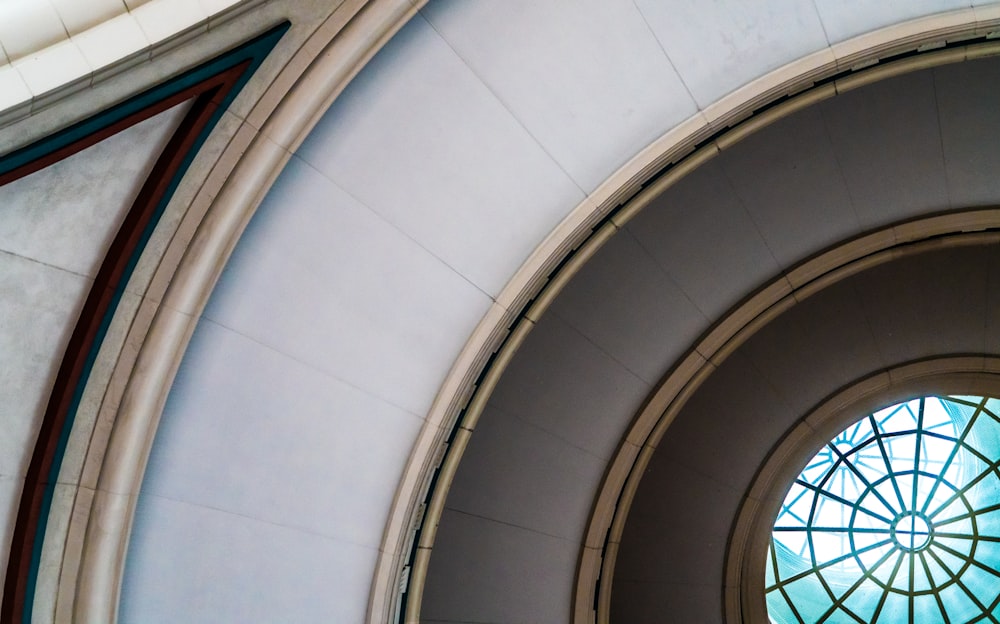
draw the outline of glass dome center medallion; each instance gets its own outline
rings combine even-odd
[[[899,515],[893,523],[891,532],[892,538],[898,547],[911,552],[919,551],[927,547],[932,537],[932,527],[925,516],[917,512],[906,512]]]

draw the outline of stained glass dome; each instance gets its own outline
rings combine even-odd
[[[866,415],[827,443],[810,461],[788,491],[774,524],[766,571],[765,589],[769,618],[777,624],[806,624],[854,622],[885,624],[1000,622],[1000,417],[1000,400],[980,397],[951,396],[918,398]]]

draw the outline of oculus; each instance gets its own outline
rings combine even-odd
[[[860,623],[943,623],[1000,622],[1000,399],[965,396],[926,396],[891,406],[864,416],[825,444],[800,473],[785,496],[772,529],[765,574],[765,594],[769,620],[778,624]]]

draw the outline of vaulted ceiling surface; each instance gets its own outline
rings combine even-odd
[[[528,336],[496,390],[475,431],[448,498],[432,556],[422,614],[431,622],[566,620],[573,600],[581,547],[600,484],[637,410],[663,377],[711,326],[753,291],[772,283],[788,285],[785,275],[803,261],[850,238],[905,220],[998,202],[1000,188],[991,172],[999,163],[990,147],[1000,136],[1000,61],[983,60],[912,73],[838,96],[786,118],[724,152],[659,197],[615,236],[587,263]],[[998,250],[995,246],[924,257],[877,268],[816,294],[766,326],[711,375],[666,434],[634,503],[637,520],[627,520],[612,597],[614,621],[663,621],[663,613],[678,613],[676,621],[721,622],[724,554],[739,503],[769,449],[822,398],[857,379],[910,360],[939,354],[997,352],[995,299]]]
[[[990,244],[933,250],[892,261],[854,275],[792,307],[743,344],[714,371],[681,410],[661,440],[636,493],[619,550],[611,599],[612,622],[661,622],[663,613],[678,614],[678,621],[722,622],[723,592],[727,551],[738,511],[761,465],[778,442],[828,396],[861,380],[911,362],[950,355],[1000,353],[996,291],[1000,284],[1000,244],[995,240]],[[901,398],[886,393],[887,405]],[[748,587],[748,591],[764,591],[760,585]]]
[[[760,11],[691,4],[524,3],[510,13],[494,14],[485,3],[440,2],[425,9],[343,95],[296,156],[252,223],[197,331],[167,407],[137,518],[122,601],[123,620],[255,618],[360,621],[389,578],[375,566],[400,555],[393,537],[411,520],[405,509],[420,496],[419,469],[438,453],[429,441],[445,426],[439,401],[456,387],[449,366],[475,378],[478,363],[459,354],[477,322],[502,324],[524,294],[523,261],[563,218],[594,210],[631,172],[599,188],[616,167],[689,116],[696,127],[767,90],[759,85],[717,107],[718,99],[751,81],[799,58],[806,70],[839,59],[836,45],[861,32],[953,6],[949,3],[917,3],[887,11],[859,11],[828,3],[794,1]],[[700,199],[693,210],[649,209],[646,214],[667,215],[668,239],[649,238],[642,217],[618,234],[542,320],[489,410],[445,516],[425,617],[513,620],[563,619],[570,608],[579,543],[598,484],[631,415],[678,354],[736,300],[794,262],[847,235],[911,215],[989,199],[989,151],[960,109],[976,99],[965,97],[939,118],[944,145],[936,153],[924,133],[906,134],[911,143],[872,142],[874,152],[888,144],[882,173],[802,148],[824,138],[813,109],[771,148],[755,147],[774,177],[755,179],[733,149],[679,186]],[[881,105],[913,116],[926,129],[927,92],[916,90],[912,109],[886,95]],[[473,541],[461,560],[470,574],[439,575],[464,539]],[[854,153],[858,145],[838,146],[837,120],[823,112],[828,150]],[[436,588],[465,583],[464,606],[454,609]],[[910,175],[910,201],[879,201],[904,193],[884,179]],[[522,449],[510,483],[501,483],[509,445]],[[795,165],[818,173],[815,179],[776,175]],[[893,171],[896,159],[927,165],[925,170]],[[541,553],[557,552],[544,569],[531,567]],[[460,536],[451,529],[462,512],[470,529]],[[545,35],[554,21],[564,25],[558,42]],[[564,348],[578,357],[569,363],[552,356]],[[796,204],[814,181],[819,194]],[[522,585],[504,594],[515,570]],[[200,317],[199,306],[170,311]],[[538,72],[527,72],[521,54],[529,56]],[[648,340],[665,326],[668,341]],[[622,305],[638,292],[640,306]],[[281,5],[269,3],[266,22]],[[859,104],[862,115],[878,101]]]

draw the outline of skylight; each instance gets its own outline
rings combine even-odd
[[[917,398],[867,415],[832,439],[814,456],[792,485],[775,520],[766,572],[765,587],[769,617],[777,624],[816,624],[827,622],[950,624],[1000,621],[1000,424],[998,399],[953,396]]]

